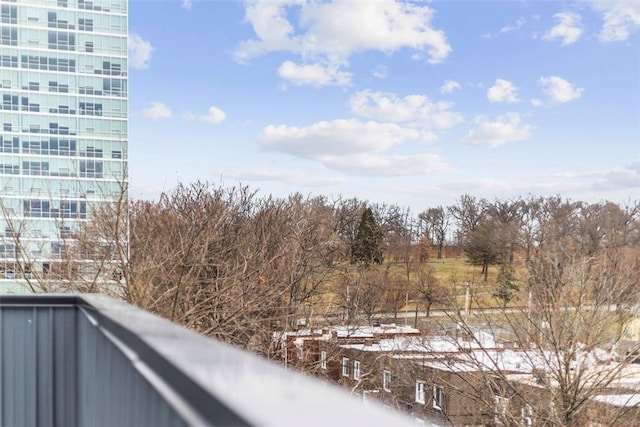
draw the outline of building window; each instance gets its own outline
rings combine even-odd
[[[360,380],[361,376],[361,367],[360,362],[356,360],[353,365],[353,376],[354,380]]]
[[[391,383],[391,372],[386,370],[384,370],[383,373],[383,389],[386,391],[390,391]]]
[[[416,381],[415,392],[415,400],[416,402],[421,404],[425,404],[426,400],[425,393],[425,382],[423,381]]]
[[[69,239],[72,237],[71,232],[71,228],[67,226],[60,226],[60,229],[59,234],[61,239]]]
[[[20,233],[14,231],[12,227],[6,227],[5,230],[5,237],[12,238],[18,238],[20,237]]]
[[[6,243],[0,243],[0,256],[2,256],[8,258],[17,257],[16,247],[15,244],[4,242]]]
[[[103,178],[103,166],[102,162],[98,161],[88,160],[80,160],[80,177],[97,178]]]
[[[17,35],[18,33],[16,28],[4,27],[0,28],[1,34],[1,44],[4,45],[17,46]]]
[[[321,369],[326,370],[327,368],[327,352],[323,350],[322,352],[321,350]]]
[[[444,405],[444,389],[442,386],[434,385],[433,390],[433,408],[439,410],[439,411],[443,411]]]
[[[2,5],[1,8],[2,23],[15,24],[17,24],[17,6]]]
[[[507,418],[509,413],[509,399],[501,396],[496,395],[494,396],[495,402],[495,421],[494,419],[496,425],[509,425]]]
[[[83,18],[79,18],[78,24],[79,23],[78,29],[80,30],[87,31],[93,31],[93,25],[94,27],[93,19]]]
[[[342,375],[347,377],[350,375],[349,362],[349,358],[345,357],[343,357],[342,360]]]

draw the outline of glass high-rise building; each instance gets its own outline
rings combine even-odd
[[[117,198],[126,190],[127,174],[127,0],[0,0],[1,12],[0,69],[0,209],[0,293],[28,291],[39,280],[62,279],[69,246],[73,244],[80,226],[91,219],[92,210],[101,204]],[[78,256],[86,265],[89,257]]]

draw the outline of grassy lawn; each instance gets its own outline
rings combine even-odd
[[[464,257],[452,257],[441,259],[431,259],[421,264],[414,261],[411,265],[411,272],[408,279],[413,282],[417,280],[418,271],[428,272],[439,281],[440,285],[447,290],[461,307],[464,303],[464,298],[466,290],[465,283],[471,284],[472,296],[471,307],[497,307],[501,305],[492,295],[498,268],[490,267],[487,282],[485,282],[481,267],[469,265]],[[336,270],[331,274],[324,277],[322,291],[314,299],[315,313],[334,312],[336,308],[344,305],[347,283],[354,287],[358,275],[361,271],[358,266],[347,263],[342,263],[332,266]],[[368,275],[385,274],[389,281],[387,286],[404,295],[409,286],[407,282],[407,264],[400,262],[386,262],[380,265],[371,265],[367,271]],[[405,306],[403,297],[398,312],[415,311],[416,303],[411,301]],[[433,304],[432,309],[450,307],[451,299],[445,304]],[[424,310],[421,304],[419,311]]]

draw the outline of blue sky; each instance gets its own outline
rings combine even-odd
[[[576,200],[621,202],[640,199],[640,0],[510,1],[289,0],[213,1],[184,0],[164,1],[129,0],[130,99],[130,195],[135,198],[156,198],[161,192],[200,179],[231,186],[242,182],[263,195],[285,196],[294,192],[310,195],[343,196],[396,204],[416,210],[453,203],[463,192],[490,199],[528,195],[561,195]]]

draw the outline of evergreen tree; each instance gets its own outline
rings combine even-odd
[[[496,287],[493,293],[494,297],[501,300],[504,307],[511,301],[515,292],[519,290],[513,264],[507,261],[501,263],[500,266],[496,281]]]
[[[351,262],[363,264],[367,266],[373,263],[379,264],[383,263],[382,244],[383,233],[376,221],[371,208],[366,207],[363,211],[354,242],[351,247]]]
[[[488,277],[488,269],[490,265],[498,264],[505,257],[505,243],[501,238],[499,231],[495,225],[488,221],[482,221],[470,236],[468,243],[464,246],[464,250],[471,265],[477,265],[482,266],[485,283]]]

